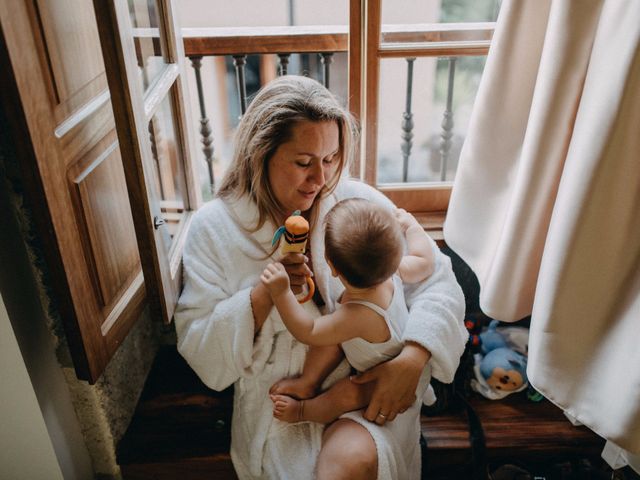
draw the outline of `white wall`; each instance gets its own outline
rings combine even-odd
[[[45,422],[26,368],[1,295],[0,296],[0,386],[0,478],[4,479],[21,480],[55,480],[63,478]]]
[[[22,216],[20,225],[16,218],[11,197],[13,191],[4,174],[4,166],[12,163],[3,157],[5,144],[0,143],[0,376],[0,479],[25,480],[51,479],[82,480],[93,478],[93,469],[73,406],[68,388],[55,352],[55,340],[46,323],[43,302],[43,293],[37,289],[32,263],[23,240],[22,232],[28,219]],[[14,151],[9,144],[8,152]]]

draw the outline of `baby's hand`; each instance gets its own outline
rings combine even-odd
[[[413,215],[412,215],[405,210],[401,208],[396,208],[395,215],[401,226],[404,233],[410,226],[417,226],[421,228],[420,225]]]
[[[260,278],[262,282],[266,287],[272,298],[274,298],[285,293],[289,290],[289,277],[284,267],[281,263],[277,262],[268,265],[264,270]]]

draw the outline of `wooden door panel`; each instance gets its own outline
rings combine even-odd
[[[107,90],[93,98],[90,102],[67,118],[64,122],[56,127],[55,134],[59,141],[59,145],[64,152],[64,163],[62,168],[66,170],[72,170],[79,160],[86,156],[96,145],[100,141],[114,131],[114,121],[113,114],[109,100],[109,92]]]
[[[51,74],[52,87],[58,107],[56,111],[56,118],[59,124],[73,112],[89,101],[100,92],[106,89],[107,85],[94,12],[91,3],[84,0],[35,0],[34,9],[44,48],[40,53]]]
[[[88,237],[84,244],[90,246],[91,250],[87,256],[92,259],[92,265],[98,288],[97,293],[103,307],[114,303],[116,296],[131,279],[132,275],[140,269],[140,261],[127,193],[124,173],[117,142],[115,140],[104,150],[100,149],[88,158],[88,167],[72,180],[79,200],[78,210],[81,215],[78,221],[83,223]]]
[[[67,336],[78,377],[93,382],[97,380],[142,311],[146,298],[132,216],[117,138],[93,6],[85,0],[1,0],[0,5],[1,38],[0,53],[6,48],[7,62],[0,72],[3,88],[0,95],[3,104],[13,113],[12,135],[26,142],[21,151],[21,163],[43,240]]]

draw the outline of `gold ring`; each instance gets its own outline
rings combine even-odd
[[[381,418],[386,419],[387,417],[387,416],[381,413],[379,413],[378,416],[383,417]]]

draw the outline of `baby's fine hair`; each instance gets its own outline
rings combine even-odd
[[[327,214],[325,226],[325,247],[326,257],[350,285],[359,288],[367,288],[381,283],[390,277],[398,269],[403,252],[404,237],[399,223],[390,209],[361,198],[353,198],[338,202]]]

